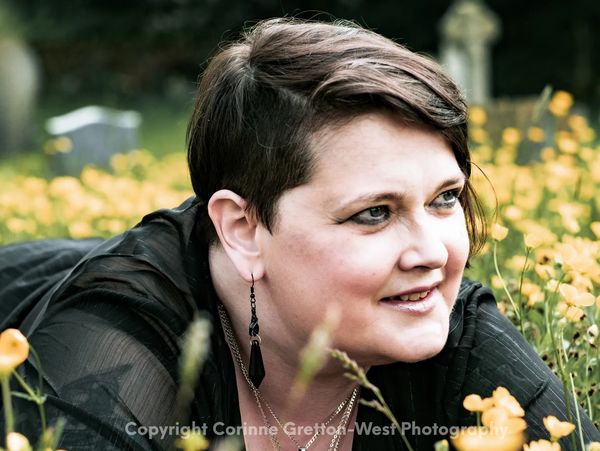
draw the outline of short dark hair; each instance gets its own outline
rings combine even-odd
[[[259,23],[246,31],[240,40],[226,46],[214,57],[204,72],[199,86],[194,113],[188,128],[188,160],[193,188],[197,196],[206,203],[218,189],[230,189],[246,199],[249,208],[270,232],[275,223],[277,201],[285,191],[308,182],[313,172],[315,158],[309,144],[312,134],[333,121],[344,121],[366,112],[388,111],[405,123],[425,126],[442,134],[452,148],[459,166],[468,179],[472,170],[467,139],[467,106],[458,87],[433,60],[413,52],[385,37],[346,21],[331,23],[301,21],[296,19],[271,19]],[[460,199],[464,209],[471,241],[471,253],[480,248],[485,238],[483,212],[469,181]],[[203,226],[210,243],[217,239],[211,222]]]

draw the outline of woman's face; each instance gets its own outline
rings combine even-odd
[[[304,342],[314,327],[322,321],[328,305],[338,304],[341,312],[340,325],[334,336],[334,346],[346,351],[362,365],[371,365],[402,361],[410,362],[422,360],[437,354],[444,346],[448,334],[449,316],[455,300],[468,255],[469,243],[463,211],[457,197],[466,182],[449,146],[439,134],[424,128],[405,126],[386,114],[370,114],[361,116],[342,126],[329,128],[315,135],[312,145],[318,161],[311,182],[285,192],[278,203],[276,222],[272,234],[259,227],[259,237],[265,272],[261,281],[263,302],[259,309],[267,309],[269,321],[261,323],[261,330],[272,336]]]

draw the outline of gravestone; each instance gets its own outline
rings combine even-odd
[[[34,107],[39,81],[39,72],[35,56],[25,42],[17,38],[4,36],[0,32],[0,155],[12,152],[23,152],[25,147],[29,144],[26,139],[30,132]]]
[[[497,15],[483,4],[480,0],[456,0],[441,19],[439,29],[442,39],[440,46],[440,58],[442,63],[456,81],[463,89],[470,104],[486,105],[491,97],[491,66],[490,47],[498,38],[500,34],[500,23]]]
[[[87,106],[64,115],[51,118],[47,121],[46,128],[49,134],[55,138],[55,142],[63,143],[53,156],[53,165],[55,170],[60,173],[72,175],[78,175],[85,165],[91,164],[107,168],[111,157],[115,154],[133,149],[138,146],[138,129],[141,122],[141,115],[134,111],[122,111],[96,106]]]

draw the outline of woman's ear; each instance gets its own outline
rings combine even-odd
[[[248,282],[252,280],[251,273],[256,281],[263,276],[264,269],[260,255],[260,250],[256,239],[258,223],[254,215],[246,210],[247,204],[246,200],[231,190],[219,190],[212,195],[208,203],[208,213],[218,235],[220,243],[242,278]]]

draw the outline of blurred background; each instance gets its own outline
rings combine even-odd
[[[468,85],[469,74],[460,74],[468,64],[456,51],[453,58],[452,48],[456,42],[481,61],[479,73],[483,86],[463,86],[467,91],[479,90],[484,93],[471,100],[489,104],[511,98],[516,106],[537,97],[546,85],[570,92],[588,115],[595,118],[600,100],[600,30],[594,25],[600,22],[600,2],[593,0],[562,1],[558,0],[487,0],[480,3],[478,12],[469,11],[477,1],[327,0],[128,0],[0,0],[0,72],[8,80],[8,68],[19,75],[12,74],[13,80],[0,82],[7,94],[0,94],[0,116],[25,115],[28,119],[14,126],[28,129],[22,139],[15,138],[12,148],[2,148],[1,153],[38,151],[50,135],[44,126],[48,118],[88,105],[97,105],[140,112],[139,145],[160,153],[183,149],[185,125],[191,109],[195,82],[207,59],[224,39],[235,38],[242,27],[263,18],[287,15],[322,19],[341,18],[354,20],[402,43],[410,48],[444,60],[444,51],[450,49],[445,61],[461,84]],[[447,23],[453,7],[455,15],[454,24]],[[22,100],[7,99],[20,93]]]
[[[192,108],[199,74],[223,41],[235,39],[243,28],[267,17],[288,16],[324,20],[349,19],[440,61],[462,87],[472,108],[470,134],[475,161],[494,165],[560,161],[560,168],[580,165],[595,173],[589,164],[598,153],[597,137],[600,95],[600,2],[596,0],[433,0],[423,1],[385,0],[127,0],[0,0],[0,243],[52,236],[111,236],[136,223],[146,213],[160,207],[172,207],[191,194],[185,162],[185,132]],[[516,173],[511,165],[499,178],[508,180],[504,173]],[[590,210],[592,220],[598,212]]]

